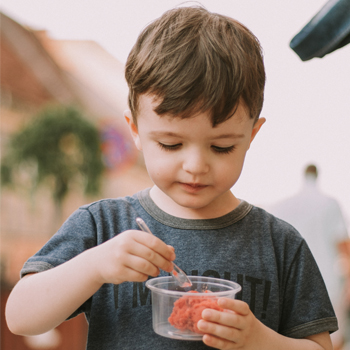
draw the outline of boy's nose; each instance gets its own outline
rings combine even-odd
[[[185,159],[183,163],[183,169],[188,172],[192,174],[203,174],[208,172],[209,170],[209,165],[208,158],[204,153],[199,151],[200,150],[194,150],[192,151],[187,153]]]

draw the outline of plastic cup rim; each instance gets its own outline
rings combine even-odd
[[[223,286],[231,288],[224,291],[221,291],[210,293],[210,295],[218,297],[233,293],[236,294],[241,291],[241,286],[237,283],[233,281],[213,277],[199,276],[188,276],[192,283],[198,283],[202,282],[208,284],[213,284],[217,286]],[[185,291],[181,291],[162,289],[152,284],[156,281],[162,283],[169,282],[173,280],[173,276],[163,276],[161,277],[157,277],[150,279],[146,282],[146,287],[152,291],[160,294],[175,295],[181,295],[185,294],[190,295]],[[197,297],[202,295],[208,297],[208,293],[203,292],[199,292],[194,295]],[[216,281],[222,281],[220,282]]]

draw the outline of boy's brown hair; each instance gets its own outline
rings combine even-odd
[[[137,123],[138,107],[138,99],[141,94],[148,94],[155,97],[158,104],[154,111],[161,116],[166,114],[183,118],[194,116],[200,113],[209,112],[213,127],[223,122],[232,116],[241,98],[249,109],[250,117],[257,121],[262,108],[264,95],[265,73],[261,48],[257,39],[245,26],[231,18],[210,12],[201,7],[182,7],[169,10],[143,30],[131,51],[127,60],[125,75],[129,88],[129,97],[128,102],[135,124]]]

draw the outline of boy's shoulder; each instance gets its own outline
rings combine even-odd
[[[131,196],[130,196],[111,198],[105,198],[86,204],[79,207],[79,210],[86,210],[92,212],[92,213],[97,211],[104,210],[109,209],[107,208],[114,209],[117,207],[124,207],[131,206],[138,202],[137,193]]]
[[[69,218],[68,222],[84,222],[86,225],[88,221],[93,225],[100,225],[104,226],[109,225],[120,225],[123,223],[130,226],[130,222],[135,219],[138,213],[142,212],[142,207],[138,198],[138,192],[133,195],[123,197],[109,198],[105,198],[80,206]]]
[[[300,236],[298,232],[292,225],[280,218],[271,213],[267,210],[263,208],[258,206],[252,205],[252,213],[254,217],[254,220],[256,220],[264,222],[271,224],[273,228],[277,228],[286,230],[296,234],[296,235]]]
[[[279,218],[260,207],[256,206],[252,206],[252,211],[251,209],[250,214],[247,218],[248,222],[253,226],[264,232],[269,234],[273,240],[282,241],[292,241],[296,244],[301,244],[304,240],[300,233],[297,230],[297,229],[287,222]]]

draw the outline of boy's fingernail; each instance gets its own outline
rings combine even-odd
[[[175,260],[175,258],[176,256],[174,247],[170,246],[169,247],[171,250],[171,260]]]
[[[170,263],[167,271],[170,272],[173,270],[173,265],[174,264]]]
[[[199,320],[197,324],[198,329],[202,330],[202,331],[206,330],[208,325],[206,321],[202,320]]]
[[[203,309],[202,316],[204,318],[210,318],[212,315],[212,313],[210,309],[205,309],[204,311]]]
[[[219,306],[224,307],[226,304],[226,300],[223,298],[219,298],[217,302]]]

